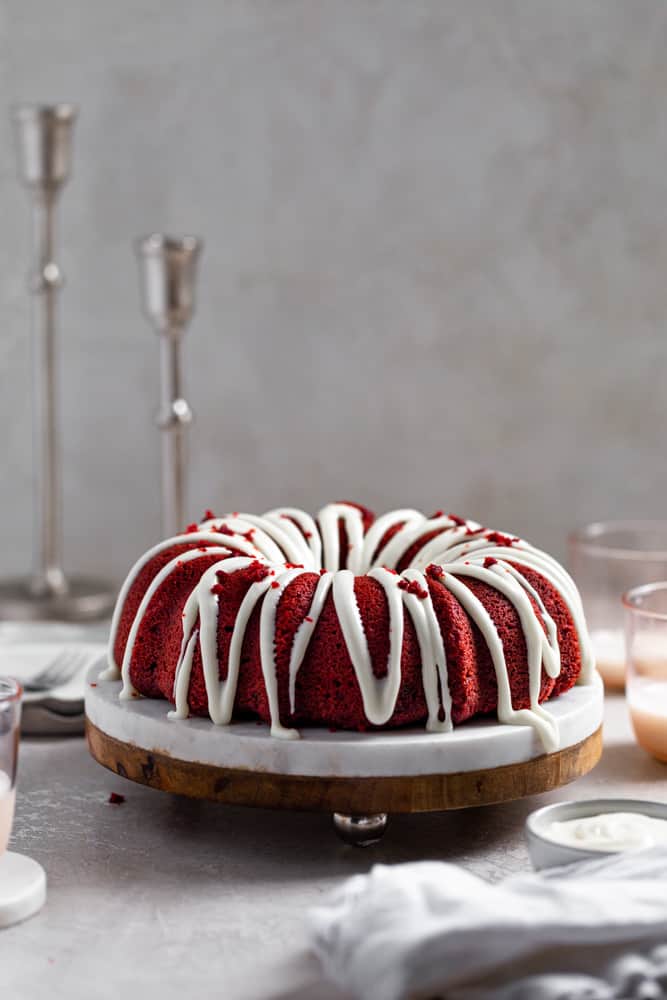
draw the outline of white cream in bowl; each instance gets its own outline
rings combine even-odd
[[[594,815],[562,821],[553,821],[542,833],[550,839],[566,846],[606,852],[618,852],[641,849],[657,846],[667,846],[667,820],[653,817],[637,812],[614,812]]]

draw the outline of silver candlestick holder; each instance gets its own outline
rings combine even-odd
[[[76,108],[68,104],[51,105],[17,105],[12,111],[18,159],[19,177],[30,193],[33,218],[33,265],[29,278],[29,289],[33,298],[33,410],[35,489],[35,534],[34,571],[30,578],[0,581],[0,618],[19,620],[55,620],[79,621],[104,617],[111,609],[115,596],[113,588],[104,581],[65,575],[62,561],[61,490],[56,373],[57,297],[64,280],[55,256],[55,209],[60,192],[70,174],[73,128],[77,114]]]
[[[197,265],[202,246],[201,240],[191,236],[177,238],[159,234],[153,234],[136,241],[140,272],[140,281],[144,313],[159,336],[160,350],[160,408],[157,420],[161,433],[162,532],[166,537],[179,533],[185,525],[186,453],[186,431],[194,416],[182,392],[180,348],[183,336],[194,312],[195,288]]]

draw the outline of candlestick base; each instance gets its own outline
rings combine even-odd
[[[40,911],[46,899],[46,874],[41,865],[29,857],[12,852],[7,852],[0,857],[0,928],[8,927],[27,919]]]
[[[82,577],[68,577],[63,592],[38,591],[32,579],[20,579],[0,580],[0,620],[27,621],[56,621],[77,622],[101,619],[109,616],[114,606],[117,590],[107,581]]]

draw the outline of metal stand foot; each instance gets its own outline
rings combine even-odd
[[[380,841],[384,834],[387,826],[388,820],[387,814],[383,813],[369,816],[349,815],[333,813],[333,822],[337,833],[344,842],[357,847],[368,847]]]

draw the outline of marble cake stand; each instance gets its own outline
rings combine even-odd
[[[377,841],[386,828],[387,814],[445,810],[496,803],[551,790],[589,772],[599,760],[602,748],[603,684],[598,676],[590,686],[576,687],[547,706],[560,724],[561,750],[547,755],[532,729],[522,726],[505,726],[491,720],[474,721],[445,734],[426,733],[423,729],[367,734],[304,729],[300,740],[273,739],[265,725],[251,722],[216,728],[207,719],[171,720],[166,702],[139,698],[126,703],[118,701],[120,682],[100,680],[101,663],[88,672],[85,701],[87,738],[90,752],[98,762],[121,776],[168,792],[229,803],[274,808],[332,812],[340,836],[361,845]]]

